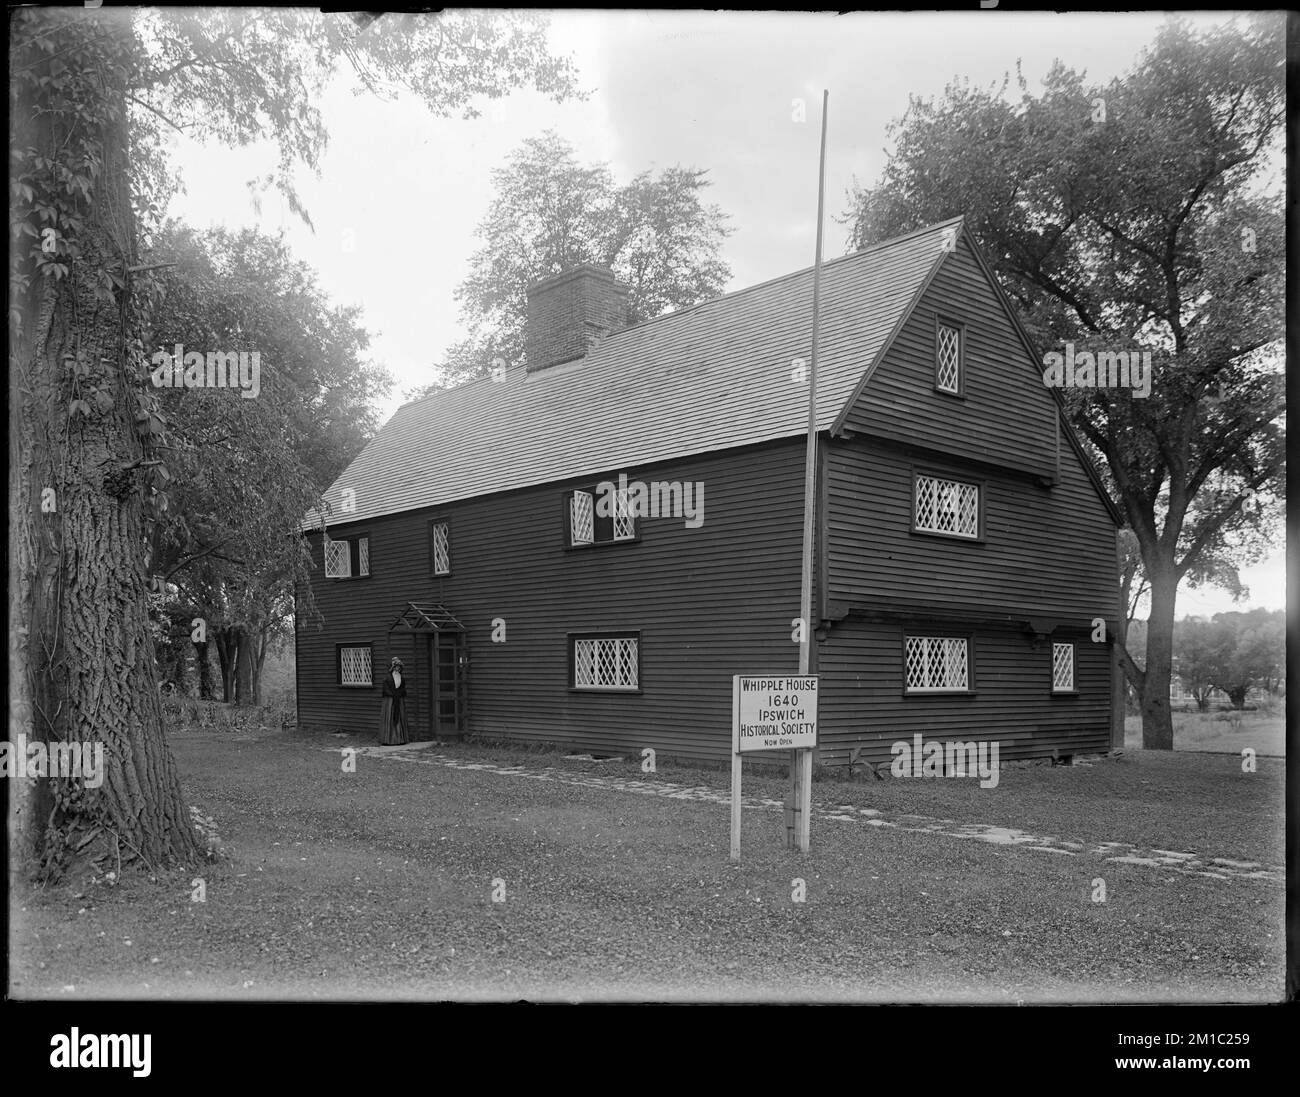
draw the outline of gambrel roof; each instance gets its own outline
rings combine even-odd
[[[580,360],[532,372],[510,367],[502,380],[484,378],[402,405],[327,491],[331,523],[346,523],[544,483],[636,469],[650,463],[804,434],[807,428],[807,383],[797,380],[796,360],[811,357],[812,267],[608,334]],[[819,332],[817,429],[833,428],[963,232],[960,216],[822,264]],[[354,492],[355,511],[341,509],[344,489]],[[304,529],[320,526],[315,512],[305,518]]]

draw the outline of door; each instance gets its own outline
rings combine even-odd
[[[431,645],[431,732],[436,739],[464,734],[466,719],[466,672],[467,668],[466,647],[462,633],[440,631],[434,634]]]

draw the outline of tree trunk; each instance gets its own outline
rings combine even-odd
[[[176,693],[183,695],[188,691],[187,670],[183,649],[179,649],[172,661],[169,675],[167,679],[174,688]]]
[[[29,854],[41,849],[48,867],[57,868],[61,852],[77,831],[95,834],[100,844],[82,852],[119,849],[124,861],[138,853],[151,867],[198,862],[200,854],[165,734],[148,616],[141,498],[123,467],[142,457],[134,420],[138,365],[128,354],[129,303],[107,303],[93,293],[102,271],[133,265],[134,243],[126,133],[125,62],[132,41],[129,21],[87,12],[83,20],[52,33],[57,48],[85,46],[82,99],[113,112],[88,117],[65,97],[25,80],[18,82],[10,147],[34,146],[57,161],[71,142],[87,140],[102,162],[77,239],[81,249],[62,279],[42,276],[26,258],[18,261],[31,283],[10,297],[21,311],[20,327],[11,326],[11,501],[16,589],[11,598],[12,735],[102,744],[102,784],[92,788],[79,778],[13,782],[17,844]],[[34,14],[13,27],[13,71],[48,72],[48,60],[25,44],[59,24]],[[75,386],[93,383],[113,401],[106,410],[91,400],[89,414],[69,414]],[[92,372],[76,382],[71,364],[79,356]]]
[[[270,644],[268,628],[263,628],[259,635],[257,653],[253,668],[253,684],[254,694],[257,704],[261,703],[260,683],[265,661]]]
[[[237,649],[235,663],[235,704],[244,707],[256,704],[256,694],[253,675],[253,654],[251,637],[247,631],[241,629],[237,633]]]
[[[1172,675],[1172,646],[1174,617],[1178,577],[1171,566],[1148,567],[1151,606],[1147,632],[1145,667],[1142,683],[1141,700],[1143,748],[1153,750],[1173,750],[1173,736],[1170,694]]]
[[[205,700],[213,700],[213,683],[211,665],[209,654],[209,645],[207,641],[193,643],[197,665],[199,682],[199,698]]]
[[[169,684],[178,695],[184,695],[187,687],[187,672],[186,645],[188,641],[188,635],[183,625],[167,617],[168,632],[163,649],[159,652],[160,660],[160,677],[165,684]]]
[[[231,705],[234,701],[234,678],[235,658],[237,651],[237,638],[233,631],[225,628],[214,631],[222,688],[222,701]]]

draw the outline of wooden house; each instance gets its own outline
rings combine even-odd
[[[369,732],[377,723],[380,680],[393,653],[406,662],[409,713],[421,738],[465,735],[552,742],[599,753],[655,751],[715,761],[729,753],[732,675],[796,673],[813,271],[807,269],[633,326],[626,325],[626,290],[605,270],[584,265],[530,289],[525,363],[401,407],[329,490],[327,533],[317,513],[303,520],[316,568],[313,589],[323,622],[298,629],[297,686],[300,723]],[[1112,647],[1117,606],[1116,512],[1043,377],[1039,356],[959,218],[823,264],[821,290],[813,671],[821,676],[820,761],[886,760],[899,739],[999,740],[1002,759],[1106,751],[1122,721]]]

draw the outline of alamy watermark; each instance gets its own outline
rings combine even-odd
[[[49,1062],[52,1068],[95,1068],[130,1069],[134,1077],[148,1077],[151,1072],[151,1034],[105,1034],[83,1033],[73,1026],[68,1034],[58,1033],[51,1037]]]
[[[980,776],[980,788],[992,788],[998,786],[1000,741],[924,741],[919,733],[914,735],[912,741],[901,740],[893,743],[891,749],[894,759],[891,765],[891,774],[895,777],[951,777]]]
[[[242,398],[256,398],[260,392],[260,351],[209,351],[206,355],[197,351],[186,352],[182,344],[176,344],[171,355],[165,350],[158,350],[150,359],[155,368],[150,372],[154,387],[181,388],[226,388],[239,389]]]
[[[97,788],[102,784],[104,776],[103,758],[104,746],[102,742],[84,743],[78,741],[28,742],[26,736],[20,733],[16,742],[0,741],[0,777],[36,777],[81,778],[85,788]]]
[[[1152,351],[1100,351],[1094,354],[1088,351],[1075,352],[1073,342],[1066,342],[1064,353],[1053,351],[1045,354],[1043,380],[1046,387],[1073,388],[1131,388],[1134,398],[1146,398],[1150,396],[1152,376]]]
[[[597,486],[596,514],[604,519],[616,515],[634,519],[668,517],[683,518],[686,528],[700,528],[704,519],[704,484],[700,481],[654,481],[648,484],[641,481],[629,481],[626,475],[620,472],[617,483],[602,480]]]

